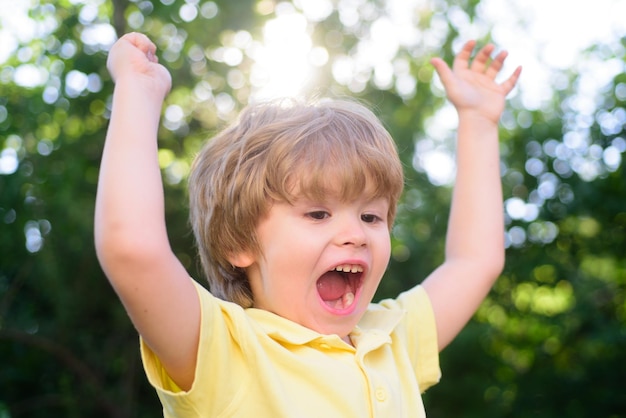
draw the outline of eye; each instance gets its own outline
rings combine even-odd
[[[383,220],[379,216],[372,214],[363,214],[361,215],[361,219],[363,222],[370,223],[375,223]]]
[[[319,210],[320,211],[316,211],[308,212],[306,216],[315,220],[322,220],[327,218],[331,215],[328,212]]]

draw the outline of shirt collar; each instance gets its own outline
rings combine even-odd
[[[266,310],[251,308],[247,308],[245,313],[261,327],[266,335],[279,342],[300,345],[305,345],[317,340],[322,340],[337,347],[349,346],[336,335],[324,335],[303,326]],[[357,348],[367,341],[366,345],[372,348],[390,341],[390,335],[400,321],[403,315],[402,311],[386,309],[376,304],[371,304],[355,328],[349,335]]]

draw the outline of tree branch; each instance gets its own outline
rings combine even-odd
[[[125,34],[128,29],[126,20],[124,15],[125,11],[129,4],[129,0],[112,0],[113,8],[113,26],[115,29],[118,38]]]
[[[102,408],[108,412],[110,417],[119,418],[123,418],[128,415],[116,405],[117,404],[105,396],[104,386],[101,380],[86,363],[81,360],[65,347],[48,338],[36,335],[29,334],[22,331],[10,329],[0,329],[0,340],[4,339],[9,340],[39,349],[46,352],[54,357],[64,364],[80,379],[93,388],[98,403]]]

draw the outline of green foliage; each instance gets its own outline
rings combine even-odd
[[[185,2],[181,0],[80,2],[39,0],[31,2],[30,19],[39,22],[39,35],[22,42],[0,68],[0,417],[89,416],[131,417],[158,416],[161,408],[141,369],[136,333],[98,265],[93,247],[93,211],[99,165],[113,87],[105,66],[109,43],[93,38],[95,27],[112,34],[136,30],[147,33],[158,44],[160,59],[173,74],[173,89],[165,105],[159,157],[165,180],[168,227],[173,248],[194,277],[200,278],[187,221],[185,182],[191,157],[209,136],[233,118],[254,93],[255,48],[262,41],[264,24],[276,16],[277,2],[254,0]],[[518,416],[617,417],[626,415],[626,397],[620,387],[626,371],[626,179],[622,161],[626,144],[626,75],[617,74],[590,115],[580,115],[575,107],[579,74],[571,73],[567,89],[555,90],[550,104],[539,110],[527,110],[514,98],[503,120],[502,139],[503,182],[507,212],[508,261],[503,275],[471,323],[442,355],[443,381],[424,396],[429,416],[500,417]],[[393,56],[395,72],[390,82],[377,80],[375,68],[359,67],[355,77],[341,81],[333,72],[332,59],[355,58],[374,23],[387,12],[383,1],[364,1],[358,11],[334,9],[321,19],[309,19],[308,30],[314,45],[323,46],[330,59],[319,64],[312,95],[353,95],[371,104],[396,139],[406,169],[407,185],[393,233],[393,258],[376,298],[393,296],[421,280],[442,261],[450,188],[436,184],[415,160],[415,151],[428,142],[428,126],[445,101],[434,83],[428,59],[441,51],[449,61],[459,26],[450,20],[451,13],[465,13],[468,21],[475,19],[478,1],[434,2],[432,9],[416,12],[416,28],[437,41],[437,45],[401,45]],[[624,61],[624,50],[598,47],[588,53]],[[35,84],[19,82],[20,71],[35,70]],[[516,216],[514,206],[536,209],[535,216]],[[586,140],[578,147],[565,144],[577,135]],[[292,12],[304,13],[296,1]],[[240,58],[229,62],[228,53]]]

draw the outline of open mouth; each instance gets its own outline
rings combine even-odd
[[[338,266],[324,274],[317,280],[317,289],[321,299],[327,307],[334,311],[344,311],[350,308],[354,303],[357,293],[361,286],[363,271],[363,267],[355,264],[344,264]]]

